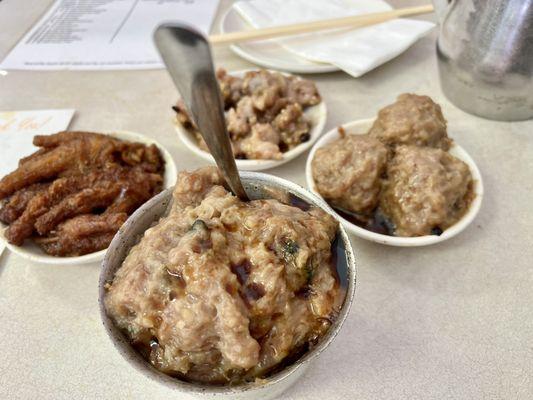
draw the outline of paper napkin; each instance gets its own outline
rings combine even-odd
[[[354,77],[358,77],[401,54],[419,39],[428,33],[436,25],[430,22],[402,18],[381,23],[376,25],[350,30],[346,29],[299,35],[275,40],[285,48],[301,57],[311,61],[333,64]],[[252,0],[238,2],[233,5],[238,13],[255,28],[262,28],[363,14],[393,10],[385,1],[377,0]]]

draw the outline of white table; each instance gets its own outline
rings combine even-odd
[[[316,81],[329,109],[328,129],[347,121],[373,116],[379,108],[393,101],[397,94],[408,91],[429,95],[442,104],[451,135],[474,157],[484,177],[486,193],[480,214],[467,230],[455,238],[433,247],[409,249],[387,247],[353,238],[358,264],[357,299],[342,331],[330,349],[310,368],[301,381],[285,394],[284,398],[313,400],[334,399],[533,399],[533,192],[533,121],[516,123],[495,122],[474,117],[459,110],[443,97],[437,79],[434,32],[397,59],[356,80],[343,73],[310,76]],[[0,399],[176,399],[184,397],[145,378],[128,365],[114,349],[101,326],[97,302],[98,265],[60,266],[32,264],[6,251],[0,261]],[[117,72],[12,72],[0,78],[0,110],[55,108],[74,108],[78,111],[71,128],[89,130],[132,129],[156,138],[172,153],[180,169],[191,169],[203,164],[200,159],[188,153],[175,135],[170,121],[176,92],[165,70]],[[0,58],[4,56],[45,9],[52,0],[5,0],[0,3]],[[305,156],[269,172],[304,185]],[[216,50],[217,63],[230,70],[251,67],[225,48]],[[395,1],[397,7],[422,3],[418,1]],[[221,11],[231,2],[223,1]]]

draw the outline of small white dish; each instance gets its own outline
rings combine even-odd
[[[261,41],[255,41],[238,44],[230,45],[230,49],[239,56],[255,64],[268,68],[303,74],[310,73],[325,73],[337,71],[340,69],[334,65],[309,61],[294,54],[284,48],[274,40],[265,40]],[[253,29],[239,14],[232,6],[223,16],[221,20],[220,27],[221,33],[227,33],[246,30]]]
[[[322,133],[327,119],[327,108],[323,99],[319,104],[307,108],[304,113],[311,123],[310,137],[308,141],[299,145],[284,153],[280,160],[260,159],[236,159],[236,165],[239,170],[250,171],[259,171],[277,167],[295,158],[310,148],[318,139]],[[210,153],[205,151],[199,147],[195,135],[185,128],[178,122],[174,120],[175,129],[184,144],[190,151],[212,164],[216,163]],[[243,77],[245,73],[253,70],[241,70],[243,71],[229,72],[228,74],[239,77]],[[289,74],[284,73],[287,77]]]
[[[478,168],[474,161],[466,151],[454,141],[449,151],[450,154],[466,163],[471,171],[474,183],[473,189],[475,196],[468,210],[464,216],[452,226],[443,231],[442,235],[428,235],[416,237],[402,237],[385,235],[373,232],[358,226],[341,217],[337,214],[338,218],[349,232],[359,237],[375,242],[392,246],[407,247],[423,246],[438,243],[454,237],[466,228],[475,218],[480,208],[483,196],[483,187],[482,178]],[[320,140],[313,146],[307,159],[306,166],[306,180],[308,188],[314,193],[321,197],[317,190],[312,174],[312,161],[318,148],[322,147],[340,138],[338,127],[324,134]],[[374,122],[374,118],[349,122],[342,126],[347,134],[366,134]]]
[[[6,224],[0,223],[0,241],[3,242],[10,251],[30,261],[45,264],[65,265],[82,264],[101,261],[106,253],[106,249],[80,256],[74,257],[60,257],[48,255],[31,239],[27,239],[22,246],[16,246],[9,243],[4,236],[4,232],[7,228]],[[165,163],[165,171],[163,183],[163,189],[174,187],[177,177],[177,171],[176,166],[170,154],[163,146],[154,140],[148,137],[138,133],[127,131],[115,131],[111,132],[103,132],[119,139],[147,144],[155,144],[160,150]]]

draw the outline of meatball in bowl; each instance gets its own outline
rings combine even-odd
[[[396,102],[379,111],[377,118],[350,122],[325,134],[310,151],[306,167],[306,180],[310,190],[322,197],[335,211],[348,231],[357,236],[380,243],[398,246],[421,246],[440,242],[458,234],[474,219],[480,207],[483,194],[483,187],[480,173],[474,162],[465,150],[448,137],[446,121],[439,106],[428,97],[411,94],[404,94],[399,96]]]

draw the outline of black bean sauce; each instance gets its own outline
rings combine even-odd
[[[383,214],[378,211],[374,211],[371,215],[367,217],[348,212],[332,206],[339,215],[346,220],[360,227],[373,232],[381,234],[390,236],[394,236],[394,226]]]
[[[373,213],[368,216],[359,215],[338,208],[330,204],[331,207],[344,219],[360,227],[375,233],[391,236],[396,236],[394,233],[395,226],[390,220],[377,209],[373,211]],[[431,235],[439,236],[444,232],[440,227],[436,226],[431,231]]]
[[[236,275],[239,282],[242,285],[246,283],[251,270],[252,265],[248,259],[243,259],[243,260],[236,264],[231,264],[230,268],[232,272]]]
[[[303,211],[307,211],[309,210],[311,206],[309,203],[302,199],[291,193],[288,193],[288,201],[289,205],[296,207],[302,210]]]

